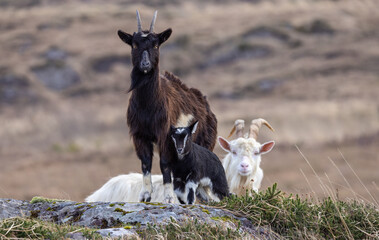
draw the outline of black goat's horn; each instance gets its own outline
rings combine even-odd
[[[155,12],[151,23],[149,32],[152,33],[154,31],[154,27],[157,15],[157,11],[158,13],[157,9]]]
[[[142,32],[141,20],[140,15],[138,11],[139,10],[136,10],[137,20],[138,32]]]

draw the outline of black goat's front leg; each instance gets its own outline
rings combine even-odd
[[[196,182],[189,180],[185,185],[185,191],[187,199],[187,204],[194,204],[196,200],[196,191],[198,186],[198,182]]]
[[[153,146],[152,142],[146,141],[142,139],[133,136],[133,140],[138,158],[141,160],[142,165],[143,179],[143,183],[142,188],[139,195],[139,201],[150,202],[151,200],[152,187],[151,174],[152,163],[153,153]]]
[[[195,180],[191,180],[191,179],[185,182],[181,179],[174,179],[174,186],[175,192],[181,204],[194,204],[196,200],[196,194],[199,183]]]
[[[172,181],[171,176],[171,162],[168,154],[161,154],[160,159],[160,166],[163,177],[164,191],[164,202],[167,203],[174,203],[175,195],[173,189]]]

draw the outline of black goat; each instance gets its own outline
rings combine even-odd
[[[176,128],[172,126],[170,130],[173,143],[177,157],[173,162],[172,167],[174,182],[174,190],[181,204],[192,204],[195,202],[197,194],[203,201],[213,200],[218,201],[229,194],[228,185],[224,169],[218,157],[209,150],[192,142],[192,135],[196,130],[198,122],[197,121],[189,127],[182,127]]]
[[[199,130],[194,136],[194,142],[202,146],[211,150],[213,149],[216,141],[217,127],[217,121],[215,116],[211,111],[205,96],[203,96],[199,90],[193,88],[189,88],[185,85],[176,77],[172,74],[167,72],[163,75],[159,75],[159,48],[170,36],[173,30],[169,29],[157,34],[153,32],[157,12],[155,12],[149,31],[142,31],[141,21],[137,10],[138,31],[132,35],[119,30],[118,34],[122,41],[123,41],[132,47],[132,57],[133,69],[131,73],[131,86],[128,92],[132,91],[127,112],[127,121],[134,144],[137,155],[142,162],[143,180],[143,186],[139,196],[140,201],[150,201],[152,189],[151,182],[151,174],[153,151],[153,143],[157,144],[160,157],[160,166],[165,187],[165,202],[171,202],[174,196],[171,177],[171,162],[173,157],[172,152],[168,151],[167,146],[171,142],[169,134],[170,126],[188,126],[194,119],[198,119],[199,123]]]

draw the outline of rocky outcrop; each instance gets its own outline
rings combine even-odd
[[[149,224],[166,224],[173,220],[179,224],[196,219],[200,222],[212,225],[216,225],[233,230],[237,229],[249,238],[270,239],[276,239],[277,237],[265,228],[253,226],[250,221],[245,218],[238,217],[225,210],[203,205],[186,205],[151,203],[109,203],[105,202],[89,203],[84,203],[68,201],[43,201],[32,203],[28,201],[9,199],[0,199],[0,220],[19,216],[24,217],[37,218],[44,221],[50,221],[59,224],[69,224],[83,226],[93,228],[99,228],[98,232],[104,236],[116,237],[137,235],[137,231],[144,228]],[[77,233],[66,236],[71,238],[80,239]]]

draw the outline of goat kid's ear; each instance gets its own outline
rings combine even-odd
[[[172,32],[172,29],[170,28],[158,34],[159,40],[159,45],[160,45],[166,41],[170,36]]]
[[[220,146],[224,151],[228,152],[232,151],[230,149],[230,144],[227,140],[220,136],[218,138],[218,142]]]
[[[270,152],[274,146],[275,144],[275,142],[273,141],[269,141],[271,142],[267,142],[262,145],[260,149],[260,154],[264,154]]]
[[[196,122],[192,124],[189,128],[191,132],[191,134],[194,134],[196,132],[198,124],[198,121],[196,121]]]
[[[118,35],[122,41],[131,46],[132,46],[132,42],[133,36],[129,34],[122,31],[123,30],[118,30]]]

